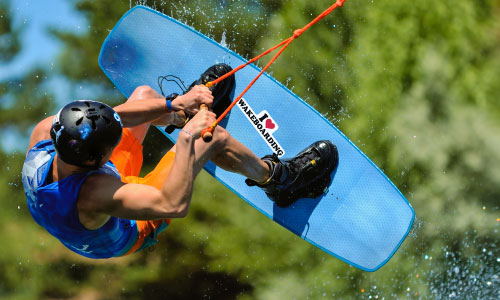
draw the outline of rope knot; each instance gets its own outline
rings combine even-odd
[[[304,29],[298,29],[294,31],[293,36],[295,38],[299,37],[304,31]]]

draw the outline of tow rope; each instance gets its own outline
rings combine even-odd
[[[338,7],[342,6],[346,0],[337,0],[336,2],[324,11],[309,23],[303,27],[294,31],[293,35],[271,48],[265,51],[259,55],[251,59],[247,62],[239,66],[215,80],[204,84],[208,87],[211,87],[252,63],[280,47],[281,48],[254,79],[250,83],[243,91],[227,108],[217,119],[213,124],[203,130],[201,134],[205,142],[211,141],[213,135],[213,131],[222,119],[224,119],[234,106],[253,85],[258,79],[274,62],[291,43],[294,40],[303,34],[308,29],[325,17]],[[207,109],[206,106],[201,109]]]

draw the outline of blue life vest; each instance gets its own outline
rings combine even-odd
[[[56,153],[52,141],[46,140],[38,143],[29,151],[24,163],[22,174],[23,185],[27,199],[28,208],[35,221],[63,243],[69,249],[81,255],[91,258],[106,258],[124,255],[134,245],[138,238],[138,232],[136,221],[112,217],[101,227],[95,230],[88,230],[80,223],[77,208],[78,195],[82,185],[88,176],[96,173],[113,175],[120,180],[120,174],[110,161],[98,169],[84,173],[74,174],[61,180],[47,184],[46,180]]]

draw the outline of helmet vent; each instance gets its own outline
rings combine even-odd
[[[72,110],[70,111],[81,111],[80,108],[74,107],[70,109]]]
[[[83,117],[79,118],[76,122],[76,124],[77,126],[81,124],[84,118]]]
[[[105,120],[106,124],[110,124],[111,123],[110,119],[103,115],[101,117]]]
[[[87,101],[84,102],[87,106],[88,107],[90,108],[91,106],[89,102]]]

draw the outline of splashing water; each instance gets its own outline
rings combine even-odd
[[[228,46],[226,42],[226,33],[225,30],[222,34],[221,40],[220,43],[222,46],[228,48]]]
[[[455,250],[449,249],[454,246],[445,246],[441,258],[443,265],[446,268],[441,272],[431,272],[429,280],[430,288],[433,295],[439,299],[500,299],[500,254],[498,241],[482,241],[475,233],[471,235],[468,232],[467,236],[458,246],[461,250]]]

